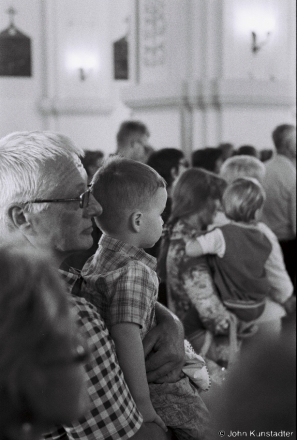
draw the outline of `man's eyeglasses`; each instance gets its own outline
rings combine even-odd
[[[28,201],[24,203],[26,204],[31,203],[58,203],[71,202],[75,201],[79,202],[79,207],[82,209],[87,208],[89,204],[89,202],[91,191],[91,185],[88,185],[88,190],[83,193],[77,198],[73,198],[55,199],[36,199],[32,201]]]

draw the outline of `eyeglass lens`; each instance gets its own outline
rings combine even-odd
[[[90,189],[87,190],[87,191],[82,194],[81,193],[80,200],[80,208],[87,208],[89,203],[90,193]]]

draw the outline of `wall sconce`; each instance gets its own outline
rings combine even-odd
[[[271,34],[271,32],[267,32],[266,37],[260,42],[256,32],[252,31],[251,33],[252,37],[252,44],[251,48],[252,52],[256,54],[268,41]]]
[[[71,71],[76,71],[78,75],[79,81],[85,81],[94,71],[98,69],[98,58],[94,54],[82,53],[80,54],[74,53],[69,54],[67,62],[68,68]]]
[[[267,44],[270,39],[272,34],[275,27],[275,14],[272,10],[268,10],[264,8],[264,4],[258,4],[256,8],[251,9],[250,5],[242,7],[242,2],[238,7],[236,17],[236,22],[237,30],[245,39],[249,34],[251,37],[251,50],[253,54],[257,54],[263,46]]]

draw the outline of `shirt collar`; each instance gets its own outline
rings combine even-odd
[[[99,246],[102,246],[103,248],[111,250],[111,251],[123,253],[128,255],[132,258],[142,262],[148,266],[151,269],[155,271],[157,263],[156,258],[148,254],[142,249],[129,244],[122,241],[103,234],[99,242]]]
[[[80,275],[80,271],[70,267],[68,272],[62,269],[58,269],[60,274],[71,290],[77,280],[79,279]]]

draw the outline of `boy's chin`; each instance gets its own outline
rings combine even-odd
[[[155,243],[146,244],[146,245],[142,247],[145,249],[149,249],[153,247],[156,243],[158,241],[153,242]]]

